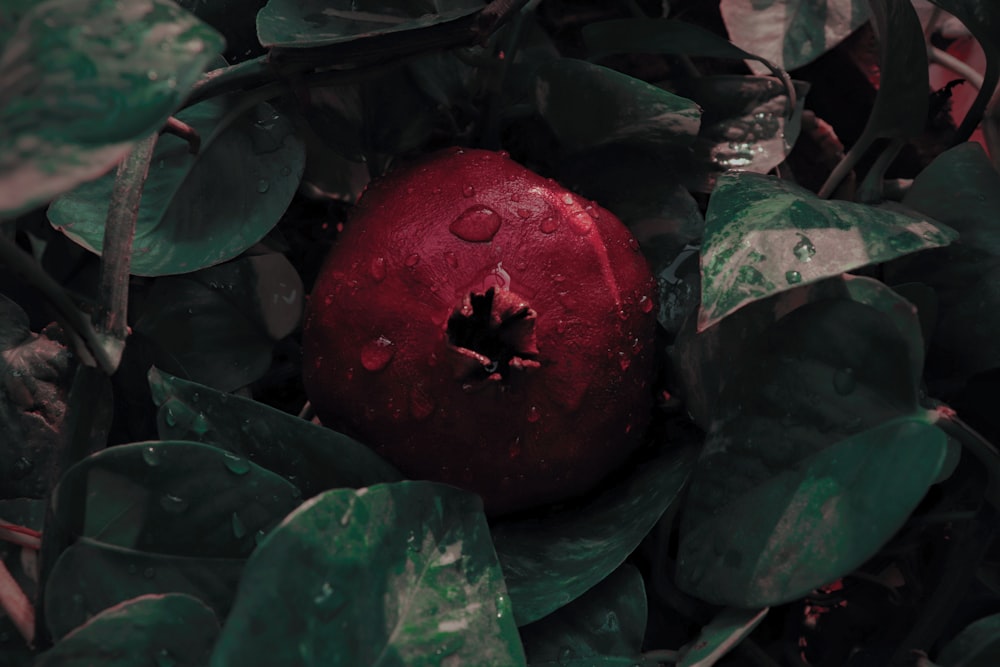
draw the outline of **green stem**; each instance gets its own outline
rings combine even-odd
[[[832,195],[843,180],[854,168],[873,143],[875,138],[868,131],[866,129],[833,170],[819,190],[818,196],[823,199],[827,199]]]
[[[141,198],[158,135],[154,134],[136,144],[119,166],[117,172],[107,216],[102,247],[102,257],[99,282],[99,301],[95,314],[95,324],[98,331],[108,335],[119,343],[115,361],[116,366],[128,335],[127,314],[130,268],[132,249]]]
[[[883,201],[884,174],[895,160],[906,143],[903,139],[897,138],[892,140],[875,161],[858,190],[856,198],[860,202],[868,204],[875,204]]]
[[[204,100],[241,89],[260,86],[271,81],[275,78],[275,72],[268,62],[268,56],[264,55],[251,60],[207,72],[195,85],[181,108],[185,108]]]

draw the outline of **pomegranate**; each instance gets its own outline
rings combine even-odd
[[[450,483],[479,493],[491,515],[570,499],[587,491],[630,456],[650,419],[655,319],[653,277],[630,232],[612,213],[515,163],[504,153],[454,148],[438,152],[393,172],[368,186],[321,271],[309,301],[304,328],[304,384],[320,421],[364,440],[409,477]]]

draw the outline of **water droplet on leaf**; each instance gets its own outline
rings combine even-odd
[[[155,661],[156,667],[175,667],[177,663],[171,654],[166,649],[162,649],[155,655]]]
[[[156,446],[146,446],[142,452],[142,457],[145,463],[150,466],[158,466],[162,461],[161,454]]]
[[[815,247],[808,237],[801,234],[799,234],[800,240],[793,248],[793,253],[798,260],[805,262],[809,262],[817,252]]]
[[[250,470],[250,463],[244,458],[229,452],[224,452],[224,464],[227,469],[234,474],[239,475],[246,475]]]
[[[183,511],[187,508],[189,504],[187,500],[181,497],[169,493],[163,495],[160,499],[160,505],[165,510],[172,513],[178,513]]]
[[[785,276],[786,282],[791,285],[798,284],[802,282],[802,277],[800,272],[794,270],[786,271]]]
[[[499,229],[502,223],[501,217],[494,210],[484,206],[475,206],[467,209],[462,213],[450,224],[449,229],[456,237],[469,242],[486,242],[491,240]]]
[[[237,539],[241,539],[246,536],[247,531],[245,525],[236,512],[232,512],[231,523],[233,535]]]
[[[269,182],[265,179],[260,179],[257,184],[257,191],[262,194],[266,193],[269,189]]]

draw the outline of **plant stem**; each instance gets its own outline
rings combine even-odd
[[[85,364],[97,366],[109,375],[114,373],[116,365],[106,349],[101,335],[96,331],[88,317],[80,311],[60,285],[48,274],[35,258],[4,236],[0,235],[0,263],[23,277],[27,284],[37,289],[56,312],[58,320],[70,336],[70,344],[75,354]]]
[[[12,524],[0,519],[0,539],[23,547],[37,551],[40,547],[41,543],[41,533],[35,530]]]
[[[949,70],[965,79],[965,81],[979,90],[983,87],[983,75],[978,72],[966,63],[943,50],[930,46],[928,49],[928,58],[931,63],[937,64]]]
[[[34,641],[34,610],[31,603],[4,563],[0,560],[0,605],[30,647]]]
[[[821,199],[828,199],[837,188],[846,176],[850,173],[874,142],[874,138],[868,131],[866,129],[837,165],[820,188],[818,195]]]
[[[161,133],[174,135],[188,143],[189,147],[189,153],[196,155],[200,152],[201,140],[200,136],[194,128],[174,117],[170,117],[161,132]]]
[[[259,86],[275,79],[275,73],[268,61],[267,55],[250,60],[207,72],[195,85],[181,108],[185,108],[207,99],[240,89]]]
[[[896,138],[884,149],[866,175],[858,190],[856,198],[860,202],[868,204],[875,204],[883,201],[884,174],[895,160],[899,153],[905,145],[905,141],[900,138]]]
[[[117,342],[114,363],[116,369],[128,334],[127,313],[130,267],[132,248],[141,197],[158,134],[153,134],[135,145],[128,155],[119,165],[108,211],[103,240],[99,285],[99,301],[95,315],[95,323],[98,332],[108,335]]]

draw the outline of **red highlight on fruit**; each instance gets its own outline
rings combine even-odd
[[[638,445],[650,417],[655,327],[654,279],[630,232],[613,214],[521,166],[499,152],[453,148],[396,169],[367,189],[319,274],[306,316],[304,339],[304,383],[321,422],[365,441],[410,477],[450,483],[479,493],[493,515],[565,500],[587,492],[624,461]]]

